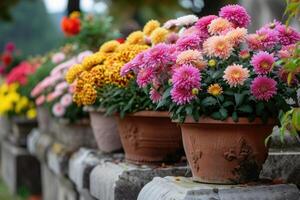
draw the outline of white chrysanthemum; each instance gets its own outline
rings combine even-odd
[[[188,15],[184,16],[177,18],[176,22],[176,26],[188,26],[193,24],[198,21],[198,17],[194,15]]]

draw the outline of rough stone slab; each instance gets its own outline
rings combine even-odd
[[[89,192],[90,191],[86,189],[82,189],[80,192],[80,195],[79,200],[96,200],[94,197],[93,198]]]
[[[69,168],[68,173],[69,177],[75,184],[78,189],[78,190],[82,190],[84,188],[89,188],[89,177],[90,173],[95,166],[100,163],[100,158],[104,158],[109,156],[106,154],[101,154],[101,153],[91,149],[81,148],[81,149],[72,155],[69,161]]]
[[[277,185],[253,185],[249,186],[243,185],[220,185],[206,184],[193,182],[191,178],[179,177],[164,177],[166,178],[155,177],[152,181],[145,186],[140,193],[137,199],[140,200],[300,200],[300,193],[296,186],[294,185],[281,184]]]
[[[15,146],[7,141],[2,141],[1,164],[2,176],[8,187],[10,191],[14,194],[18,193],[21,188],[25,188],[33,194],[41,194],[41,184],[40,165],[39,161],[33,156],[29,154],[29,153],[26,149]]]
[[[77,200],[79,197],[74,184],[68,179],[64,177],[60,176],[58,178],[58,196],[57,200]]]
[[[269,151],[269,154],[267,159],[264,165],[263,164],[263,169],[260,175],[261,178],[270,179],[289,183],[293,183],[299,186],[300,188],[300,149],[294,149],[294,151],[278,151],[273,149]]]
[[[41,169],[42,167],[42,190],[43,200],[54,200],[58,199],[58,180],[55,174],[50,170],[46,164],[42,164]]]
[[[73,150],[71,150],[59,143],[55,143],[57,142],[53,143],[51,147],[47,152],[47,163],[49,167],[49,169],[53,171],[56,175],[60,176],[64,176],[68,174],[68,162],[73,152]]]
[[[176,176],[190,176],[190,169],[184,166],[170,167],[172,166],[166,167],[140,166],[129,164],[124,162],[116,163],[109,161],[108,162],[104,162],[96,166],[92,171],[90,175],[90,191],[91,195],[98,199],[105,200],[132,200],[137,199],[138,194],[144,185],[151,181],[154,177],[158,176],[161,177],[173,175]]]
[[[33,149],[35,150],[34,155],[36,155],[39,160],[43,162],[46,162],[47,154],[48,151],[52,145],[54,141],[53,140],[49,135],[44,134],[40,134],[40,136],[36,144],[36,147]]]
[[[27,137],[27,148],[30,153],[34,155],[36,151],[36,149],[37,143],[40,137],[40,131],[39,133],[38,129],[33,129]]]

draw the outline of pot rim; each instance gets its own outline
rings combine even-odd
[[[129,116],[147,117],[166,117],[170,118],[169,112],[167,111],[149,111],[143,110],[145,111],[140,111],[133,113],[128,114],[124,117]]]
[[[228,118],[222,121],[223,120],[216,120],[209,117],[199,117],[201,118],[197,121],[193,121],[195,120],[191,117],[189,115],[182,124],[229,124],[248,125],[265,125],[274,125],[274,127],[277,123],[276,124],[276,119],[268,119],[268,121],[267,123],[263,123],[260,118],[256,117],[253,121],[249,122],[248,118],[244,117],[240,117],[238,122],[236,122],[231,118],[233,117],[228,117]],[[173,122],[179,123],[179,121],[177,120],[173,120]]]

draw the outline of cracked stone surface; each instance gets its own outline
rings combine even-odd
[[[282,184],[274,185],[221,185],[205,184],[193,182],[191,178],[179,177],[166,177],[164,178],[156,177],[143,188],[138,197],[138,200],[206,200],[284,200],[300,200],[300,195],[299,191],[295,185]]]

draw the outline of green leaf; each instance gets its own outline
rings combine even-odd
[[[185,108],[186,114],[188,115],[192,115],[193,111],[193,107],[191,106],[189,106]]]
[[[234,95],[236,106],[237,106],[241,105],[244,99],[245,95],[246,94],[242,94],[236,93]]]
[[[234,105],[233,102],[229,101],[225,101],[222,106],[224,107],[228,107]]]
[[[235,110],[232,114],[232,118],[234,122],[238,122],[239,120],[238,119],[238,115],[236,111]]]
[[[204,98],[201,102],[202,106],[211,106],[217,104],[217,100],[213,97],[208,97]]]
[[[220,112],[215,112],[211,114],[211,118],[215,119],[216,120],[221,120],[222,118],[222,116]]]
[[[243,105],[239,107],[238,106],[238,110],[242,112],[248,113],[252,113],[253,112],[253,108],[249,105]]]
[[[224,108],[220,108],[220,110],[219,111],[222,117],[222,119],[226,119],[228,116],[228,111]]]
[[[256,114],[260,116],[261,116],[264,111],[264,104],[262,102],[258,102],[256,105]]]

